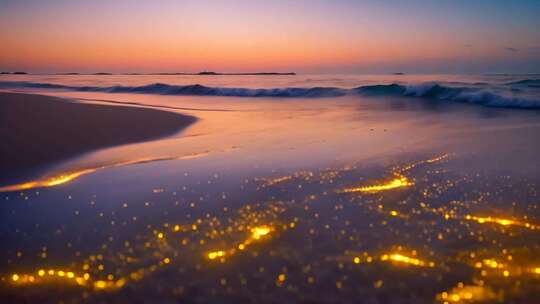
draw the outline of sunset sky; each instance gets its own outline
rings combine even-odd
[[[234,0],[136,1],[0,0],[0,70],[38,72],[194,72],[203,70],[224,71],[294,71],[304,73],[376,73],[397,71],[424,73],[514,72],[523,73],[540,72],[540,1],[509,1],[489,0],[467,1],[349,1],[240,1]]]

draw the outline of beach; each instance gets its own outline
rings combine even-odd
[[[540,1],[379,1],[375,0],[221,1],[0,1],[0,304],[185,304],[519,304],[540,303]]]
[[[36,173],[55,162],[101,148],[156,139],[173,134],[194,123],[196,118],[191,116],[145,108],[84,104],[60,98],[31,94],[9,93],[0,93],[0,148],[2,172],[0,176],[0,183],[20,179]]]
[[[6,249],[0,252],[0,298],[10,302],[118,303],[128,301],[186,303],[352,303],[470,303],[468,297],[483,302],[523,302],[537,295],[540,266],[540,214],[537,205],[540,191],[539,112],[536,108],[537,81],[526,76],[442,75],[303,76],[121,75],[7,75],[0,82],[3,89],[41,95],[39,101],[78,107],[81,116],[92,115],[94,107],[152,113],[142,126],[156,131],[162,122],[155,119],[162,112],[176,124],[178,117],[197,117],[197,122],[179,132],[164,133],[154,140],[108,146],[57,161],[38,175],[25,175],[22,182],[10,181],[0,188],[1,210],[0,232]],[[121,137],[142,133],[126,119]],[[39,127],[38,131],[56,138],[51,128]],[[103,137],[115,127],[111,124],[95,137]],[[24,108],[28,113],[42,107],[36,100],[35,106]]]

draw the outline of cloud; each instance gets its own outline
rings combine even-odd
[[[512,52],[518,52],[519,50],[515,48],[509,47],[508,47],[503,48],[507,51]]]

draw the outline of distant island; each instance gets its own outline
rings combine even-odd
[[[218,76],[223,75],[244,76],[271,75],[296,75],[296,72],[263,72],[241,73],[230,73],[207,71],[202,71],[197,73],[179,72],[171,72],[149,73],[116,73],[103,72],[89,73],[67,72],[60,72],[52,74],[41,74],[44,75],[62,75],[66,76],[71,75],[192,75],[211,76],[215,75]],[[25,75],[29,73],[23,72],[12,72],[2,71],[0,74]]]
[[[202,72],[194,73],[186,73],[182,72],[166,73],[168,72],[160,73],[151,73],[147,75],[199,75],[203,76],[214,75],[220,76],[218,75],[230,75],[239,76],[260,75],[296,75],[296,73],[294,72],[263,72],[241,73],[227,73],[208,71],[200,71]]]
[[[280,72],[264,72],[244,73],[221,73],[208,71],[205,71],[197,73],[197,75],[296,75],[296,73],[292,72],[278,73]]]
[[[401,72],[394,72],[396,73],[392,73],[392,75],[405,75],[405,73]]]

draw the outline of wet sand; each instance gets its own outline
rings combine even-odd
[[[27,175],[35,172],[52,163],[100,148],[155,139],[173,134],[195,122],[196,117],[152,109],[130,107],[84,104],[72,102],[62,98],[30,94],[8,93],[0,93],[0,160],[0,184],[15,180],[19,180]]]
[[[540,185],[537,135],[540,129],[537,112],[502,109],[483,109],[476,106],[399,98],[362,99],[352,98],[289,101],[228,98],[98,94],[89,92],[62,96],[74,100],[135,102],[152,107],[163,106],[197,116],[201,120],[177,137],[100,150],[53,167],[28,188],[2,192],[0,230],[5,250],[0,250],[0,299],[7,303],[123,303],[131,301],[177,303],[527,303],[540,295],[540,212],[538,206]],[[199,111],[218,108],[223,111]]]

